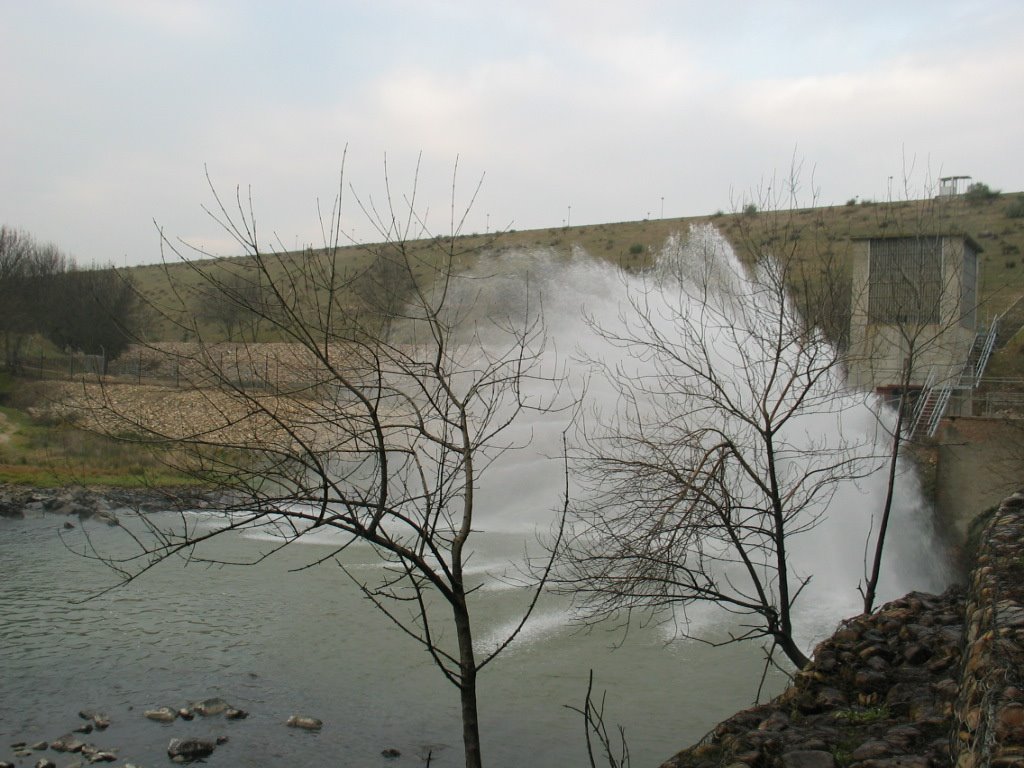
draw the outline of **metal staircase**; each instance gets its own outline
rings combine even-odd
[[[978,386],[996,343],[1000,317],[996,316],[987,329],[982,329],[977,333],[956,382],[949,381],[937,387],[935,383],[934,371],[930,372],[926,381],[921,390],[905,434],[911,440],[934,436],[954,391],[972,390]]]

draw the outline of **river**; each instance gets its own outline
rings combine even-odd
[[[330,542],[307,537],[254,567],[212,567],[171,559],[127,585],[98,595],[117,580],[109,568],[67,550],[60,536],[62,520],[50,517],[0,521],[0,735],[4,742],[51,740],[78,725],[78,710],[94,708],[111,716],[111,728],[92,737],[100,747],[120,746],[120,757],[143,767],[163,763],[171,736],[229,736],[209,763],[234,766],[386,764],[381,749],[400,749],[396,765],[463,765],[458,696],[425,652],[367,601],[333,561],[303,571],[295,569],[329,553]],[[587,764],[581,717],[566,706],[582,706],[591,669],[597,693],[608,690],[604,717],[611,731],[624,727],[634,766],[654,766],[704,735],[716,723],[754,700],[763,664],[757,644],[715,646],[677,638],[672,624],[633,625],[628,634],[614,624],[585,628],[573,620],[563,597],[545,596],[520,638],[483,671],[479,683],[483,761],[490,766],[574,766]],[[549,529],[565,483],[559,455],[564,424],[544,413],[518,420],[509,444],[525,448],[504,453],[479,488],[469,564],[482,587],[475,593],[472,618],[480,649],[491,647],[517,618],[524,598],[502,578],[502,571]],[[796,608],[797,639],[806,650],[860,608],[856,585],[863,579],[865,545],[876,525],[886,475],[840,483],[828,496],[822,524],[787,541],[793,574],[811,579]],[[611,364],[614,345],[594,346],[581,319],[582,302],[614,319],[639,285],[590,261],[559,265],[538,260],[530,267],[551,285],[546,321],[556,349],[588,345]],[[879,594],[884,601],[912,589],[940,591],[949,579],[912,471],[902,473]],[[844,404],[842,424],[827,408],[800,421],[787,471],[798,472],[836,441],[869,445],[880,424],[864,398]],[[177,707],[216,695],[251,713],[245,720],[201,719],[164,725],[145,720],[143,710],[162,705]],[[127,551],[122,529],[87,521],[65,535],[74,546],[91,545],[112,557]],[[213,539],[211,559],[246,559],[268,542],[233,534]],[[721,614],[693,609],[690,626],[710,641],[728,636]],[[345,567],[356,575],[381,567],[369,547],[352,546],[342,555]],[[285,728],[284,721],[297,712],[324,720],[320,733]],[[786,676],[771,672],[765,695],[781,690]],[[715,233],[724,259],[736,258]],[[586,392],[592,398],[601,391],[595,382]]]
[[[109,715],[112,727],[86,737],[101,747],[120,747],[119,758],[141,765],[162,764],[170,737],[227,735],[230,739],[208,761],[222,765],[388,764],[380,750],[391,747],[403,752],[396,765],[421,765],[432,750],[432,766],[462,764],[457,691],[443,679],[428,657],[363,598],[334,564],[292,573],[320,544],[300,544],[257,566],[213,568],[167,561],[137,581],[81,603],[117,580],[105,566],[72,553],[62,544],[58,517],[31,517],[24,520],[0,520],[0,606],[0,737],[3,742],[51,740],[79,725],[78,710],[92,709]],[[543,602],[521,640],[483,672],[480,685],[484,757],[489,765],[565,766],[586,764],[581,718],[565,706],[582,704],[591,668],[597,692],[607,689],[606,721],[624,727],[634,765],[654,765],[700,737],[719,720],[754,700],[760,667],[757,647],[712,648],[693,642],[671,642],[666,628],[633,629],[627,637],[608,626],[583,631],[553,598]],[[144,719],[143,710],[162,705],[179,706],[216,695],[251,713],[247,720],[201,719],[164,725]],[[517,600],[500,582],[493,582],[475,618],[481,641],[507,624]],[[478,561],[494,562],[522,546],[521,535],[477,535]],[[116,553],[123,545],[116,529],[87,521],[69,535],[72,542],[86,532],[100,549]],[[249,554],[262,543],[237,537],[218,541],[220,555]],[[286,728],[283,722],[297,712],[324,720],[319,734]],[[369,549],[353,548],[344,557],[353,569],[377,567]],[[768,687],[778,691],[782,677],[774,674]]]

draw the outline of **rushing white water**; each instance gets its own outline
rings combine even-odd
[[[151,765],[163,760],[168,737],[230,732],[231,740],[212,759],[257,767],[281,762],[375,764],[384,746],[400,747],[411,766],[430,751],[433,766],[460,765],[457,697],[420,649],[370,606],[331,564],[300,572],[288,572],[330,551],[334,539],[321,531],[256,567],[210,570],[167,563],[128,587],[84,604],[67,604],[112,580],[102,567],[69,554],[56,539],[54,520],[0,521],[0,602],[6,613],[0,632],[0,734],[7,742],[53,738],[75,726],[78,708],[105,709],[115,720],[102,742],[123,747],[122,758]],[[605,624],[585,632],[574,620],[567,600],[553,596],[544,599],[520,636],[480,678],[484,759],[489,765],[584,765],[582,730],[566,704],[581,705],[589,670],[594,669],[598,689],[609,689],[608,722],[625,725],[635,765],[657,764],[752,699],[761,667],[757,647],[712,648],[674,637],[671,623],[630,631]],[[467,573],[483,587],[472,594],[477,648],[484,652],[506,637],[523,607],[512,564],[549,532],[564,490],[561,438],[570,413],[526,413],[509,439],[526,447],[505,453],[482,478]],[[543,250],[494,256],[480,270],[496,278],[473,283],[480,304],[496,315],[516,315],[525,275],[542,299],[549,342],[545,364],[551,372],[566,364],[573,391],[582,392],[586,356],[614,365],[622,351],[600,340],[583,315],[614,328],[642,281],[581,254],[565,260]],[[859,612],[865,543],[881,505],[884,474],[840,485],[819,526],[791,540],[794,568],[813,577],[796,610],[800,643],[807,649],[845,616]],[[884,600],[912,589],[941,590],[947,579],[913,472],[902,472],[879,597]],[[247,721],[160,725],[143,720],[141,708],[182,703],[216,694],[253,712]],[[874,441],[879,426],[869,402],[844,401],[841,418],[821,413],[805,425],[808,446],[843,437],[856,443]],[[246,536],[214,539],[215,557],[243,559],[266,544],[257,531]],[[347,569],[372,577],[382,565],[367,546],[354,546],[341,555]],[[692,627],[713,636],[727,625],[727,617],[710,609],[688,612]],[[293,732],[281,723],[294,712],[314,714],[326,722],[320,735]],[[117,530],[86,522],[84,527],[98,548],[117,553]],[[613,406],[615,393],[593,378],[585,391],[588,401]],[[666,257],[687,256],[680,239],[666,243]],[[734,259],[724,242],[715,239],[720,258]],[[775,692],[785,681],[777,675],[768,682]]]
[[[569,374],[579,392],[586,367],[580,361],[599,361],[603,368],[655,387],[674,387],[672,380],[651,384],[651,377],[666,376],[649,358],[639,359],[632,350],[610,342],[606,336],[636,323],[635,301],[640,298],[656,332],[672,340],[685,291],[651,289],[651,281],[687,281],[699,277],[701,288],[711,287],[703,299],[684,306],[686,312],[699,313],[702,321],[729,325],[747,315],[743,302],[770,301],[754,290],[731,248],[713,228],[707,227],[668,240],[652,273],[631,276],[578,252],[568,261],[541,250],[504,255],[502,265],[487,264],[493,272],[510,271],[509,283],[495,281],[487,305],[510,312],[525,274],[541,291],[552,356],[574,361]],[[838,366],[825,379],[805,413],[788,424],[776,442],[785,447],[783,475],[807,473],[843,453],[863,458],[851,468],[852,475],[875,469],[869,476],[841,481],[808,514],[821,516],[819,524],[787,541],[793,575],[810,580],[795,606],[798,641],[808,650],[843,617],[859,613],[867,557],[874,540],[885,492],[885,463],[877,458],[888,449],[879,402],[846,390]],[[558,456],[568,414],[550,414],[518,425],[519,434],[529,434],[529,448],[491,471],[480,492],[487,531],[528,531],[548,523],[564,482],[561,464],[547,457]],[[939,591],[950,577],[913,470],[902,466],[878,593],[880,602],[915,589]],[[744,341],[743,329],[728,328],[708,342],[736,402],[755,408],[749,386],[754,355],[741,355],[729,345]],[[623,406],[615,388],[599,377],[587,381],[585,409],[594,406],[608,411]],[[686,612],[692,629],[704,625],[712,631],[726,618],[713,608],[699,607]],[[675,417],[662,411],[650,411],[651,418]],[[703,418],[695,407],[691,419]],[[573,486],[569,496],[582,492]],[[712,418],[726,418],[717,410]]]
[[[750,315],[745,304],[774,300],[759,293],[728,243],[710,225],[668,238],[652,271],[632,276],[577,249],[569,259],[544,249],[513,251],[482,260],[473,279],[452,284],[449,303],[472,331],[473,342],[490,342],[485,317],[524,323],[541,306],[547,339],[540,366],[546,374],[565,377],[565,392],[583,397],[583,410],[621,408],[619,394],[610,381],[590,375],[593,362],[637,380],[666,375],[649,359],[639,359],[630,348],[611,342],[607,336],[636,325],[635,301],[642,296],[645,314],[659,333],[672,340],[681,310],[700,314],[702,321],[728,326]],[[869,465],[877,468],[871,475],[839,482],[806,516],[821,516],[818,524],[787,540],[793,580],[810,579],[795,606],[797,641],[808,651],[843,618],[861,611],[859,593],[885,493],[885,465],[876,455],[887,450],[879,402],[845,390],[838,366],[828,374],[808,410],[790,423],[777,439],[783,476],[806,474],[844,452],[865,457],[850,472],[861,475]],[[515,563],[526,549],[534,553],[557,517],[566,483],[562,439],[567,429],[577,441],[591,436],[568,428],[577,411],[523,411],[501,440],[519,446],[486,469],[477,492],[473,544],[478,550],[469,561],[466,573],[480,580],[484,602],[490,593],[515,591]],[[948,572],[914,473],[905,465],[900,474],[878,593],[880,602],[912,590],[939,591],[949,580]],[[718,368],[739,407],[756,407],[749,380],[763,374],[748,370],[758,355],[744,356],[734,345],[745,342],[744,329],[727,328],[709,341]],[[572,625],[573,613],[564,605],[533,617],[519,642],[551,634]],[[718,632],[729,617],[713,606],[695,606],[685,612],[690,631]],[[497,628],[488,628],[477,641],[482,652],[500,642],[516,624],[514,616]],[[539,402],[550,396],[544,377],[527,387],[527,397]],[[336,540],[329,531],[318,531],[303,541],[324,544]],[[702,300],[686,302],[695,281],[705,293]],[[691,284],[687,290],[650,290],[672,282]],[[574,483],[570,466],[570,501],[586,492]],[[665,640],[673,640],[673,622],[664,623]],[[481,534],[504,543],[492,548]],[[651,419],[675,415],[651,410]],[[688,418],[704,418],[696,407]],[[495,331],[494,344],[505,338]],[[555,403],[565,405],[567,394]]]

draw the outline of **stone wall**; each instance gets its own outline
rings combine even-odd
[[[1024,766],[1024,491],[1020,491],[1003,501],[984,531],[968,591],[965,608],[965,645],[960,687],[955,709],[955,732],[952,738],[953,757],[957,768],[978,768],[990,766]]]
[[[1004,499],[983,530],[967,588],[951,587],[942,596],[912,593],[873,612],[844,621],[834,635],[816,647],[811,664],[795,676],[794,684],[775,700],[743,711],[722,722],[699,743],[672,756],[661,768],[942,768],[1024,768],[1024,489]]]

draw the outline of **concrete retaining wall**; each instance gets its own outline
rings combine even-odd
[[[955,417],[944,419],[936,440],[934,478],[935,503],[939,528],[951,534],[953,541],[964,542],[970,522],[980,513],[997,505],[1017,488],[1024,473],[1024,420]]]

